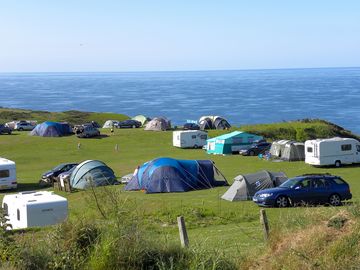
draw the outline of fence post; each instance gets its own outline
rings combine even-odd
[[[179,230],[180,239],[182,247],[183,247],[187,248],[189,245],[189,241],[185,224],[185,221],[183,216],[178,216],[177,219]]]
[[[267,217],[265,209],[261,209],[260,212],[260,222],[263,228],[264,238],[265,241],[267,241],[269,237],[269,226]]]
[[[118,152],[119,151],[119,147],[117,143],[115,146],[115,151]]]

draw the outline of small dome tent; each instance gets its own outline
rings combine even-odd
[[[148,193],[175,192],[184,192],[194,190],[210,188],[220,186],[228,185],[227,181],[214,165],[214,163],[210,160],[180,160],[169,158],[158,158],[143,164],[143,165],[136,169],[129,183],[125,186],[125,190],[144,190]]]
[[[143,115],[138,115],[134,117],[133,116],[132,120],[135,120],[140,122],[142,126],[146,125],[150,120],[151,122],[151,119],[147,117],[146,117]]]
[[[71,174],[70,179],[70,184],[72,188],[85,189],[94,186],[100,186],[111,185],[117,183],[116,178],[112,169],[108,167],[105,163],[97,160],[88,160],[79,164],[74,170]]]
[[[199,121],[199,125],[201,130],[209,129],[213,129],[213,127],[212,120],[208,117],[201,117]]]
[[[116,120],[107,120],[104,124],[102,128],[113,128],[115,124],[116,123],[120,122]]]
[[[72,129],[68,123],[64,123],[52,122],[48,121],[37,125],[30,133],[31,136],[53,137],[59,137],[68,135],[72,133]]]
[[[263,189],[276,187],[280,185],[288,179],[286,175],[282,172],[272,172],[264,170],[252,174],[240,175],[234,178],[234,182],[221,198],[225,200],[232,201],[237,201],[250,200],[258,190],[263,190]]]
[[[219,129],[221,130],[230,128],[231,126],[228,122],[227,120],[222,117],[218,116],[217,115],[214,119],[213,124],[215,129]]]
[[[164,131],[170,129],[171,129],[171,121],[164,117],[156,117],[147,123],[144,130],[151,131]]]

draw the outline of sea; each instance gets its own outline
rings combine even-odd
[[[142,114],[150,117],[165,116],[176,125],[198,120],[202,115],[220,115],[236,126],[247,124],[279,122],[308,118],[320,118],[330,121],[360,135],[360,68],[318,68],[311,69],[236,70],[224,71],[131,72],[54,73],[0,73],[0,106],[5,107],[52,111],[79,110],[84,111],[121,113],[131,116]]]

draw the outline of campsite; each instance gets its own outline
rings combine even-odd
[[[355,166],[316,168],[301,161],[287,162],[274,162],[252,157],[244,157],[240,155],[210,155],[201,149],[183,149],[172,146],[173,131],[155,132],[148,132],[141,129],[115,129],[113,133],[108,129],[101,129],[101,132],[108,136],[103,139],[81,140],[81,148],[77,148],[79,140],[76,136],[52,137],[29,136],[26,131],[0,137],[1,155],[16,162],[18,185],[17,192],[39,189],[38,181],[42,173],[61,163],[89,160],[101,160],[113,170],[119,180],[121,176],[131,173],[145,162],[161,157],[167,157],[185,160],[189,159],[204,160],[211,159],[226,178],[231,186],[236,176],[253,173],[266,169],[275,172],[283,172],[289,177],[310,173],[330,173],[341,176],[350,184],[354,203],[360,196],[360,183],[358,179],[360,167]],[[148,229],[146,235],[151,238],[158,237],[169,244],[179,245],[178,230],[176,223],[177,216],[184,216],[186,223],[191,246],[196,247],[202,246],[206,250],[220,250],[231,257],[235,254],[243,256],[253,253],[258,253],[266,248],[259,222],[259,207],[250,201],[232,202],[220,199],[229,187],[220,187],[177,193],[163,193],[147,194],[141,191],[123,191],[124,184],[93,189],[106,204],[110,202],[100,194],[105,191],[115,192],[119,200],[123,200],[127,209],[140,219],[143,226]],[[323,207],[301,207],[281,209],[266,209],[272,230],[282,232],[296,231],[313,222],[318,222],[316,217],[329,218],[347,206],[335,208]],[[55,191],[68,199],[69,209],[69,221],[74,222],[78,220],[100,220],[104,219],[93,199],[94,195],[91,190],[70,193]],[[214,137],[234,130],[209,130],[209,136]],[[29,236],[33,234],[40,235],[53,229],[49,227],[29,232]],[[260,130],[261,126],[247,126],[246,130],[253,133],[256,129]],[[320,125],[323,133],[325,125],[316,123],[318,129]],[[2,195],[8,194],[2,191]],[[114,149],[117,144],[118,150]]]

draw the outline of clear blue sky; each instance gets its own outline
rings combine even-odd
[[[87,0],[0,0],[0,72],[43,71],[126,71],[236,69],[360,66],[360,0],[300,0],[296,1],[286,0],[206,0]]]

